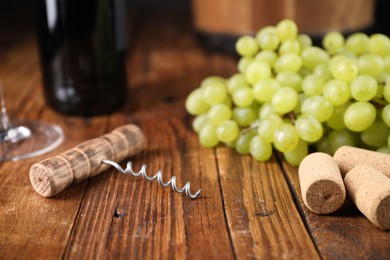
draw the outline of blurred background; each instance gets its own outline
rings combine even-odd
[[[179,6],[184,7],[188,7],[190,4],[190,0],[162,0],[164,1],[158,0],[128,0],[129,4],[130,5],[134,7],[145,7],[150,8],[171,7],[177,7]],[[32,6],[33,1],[29,0],[14,0],[12,1],[1,1],[0,3],[0,7],[17,7],[17,8],[22,6],[27,7]]]
[[[293,1],[279,0],[173,0],[127,0],[129,8],[133,14],[144,14],[149,11],[156,12],[177,9],[181,9],[188,13],[189,20],[205,45],[214,49],[232,51],[231,48],[239,35],[252,33],[260,27],[269,24],[273,24],[285,17],[292,18],[296,21],[301,32],[309,33],[313,37],[319,39],[326,30],[333,29],[348,34],[355,31],[361,31],[369,33],[379,32],[390,35],[390,18],[387,13],[390,8],[390,0],[297,0]],[[28,0],[15,0],[11,1],[0,1],[0,28],[3,32],[0,36],[0,41],[7,41],[7,37],[4,32],[20,30],[33,23],[32,5],[34,1]]]

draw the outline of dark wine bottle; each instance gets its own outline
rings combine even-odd
[[[125,63],[126,37],[125,18],[126,4],[124,0],[34,0],[37,35],[44,88],[44,93],[47,104],[55,110],[68,115],[90,116],[111,113],[122,105],[126,97],[127,85]]]

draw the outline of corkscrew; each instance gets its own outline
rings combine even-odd
[[[71,149],[57,155],[34,164],[30,169],[29,175],[31,183],[36,192],[45,197],[50,197],[55,195],[62,191],[72,184],[96,175],[106,170],[111,166],[115,167],[120,172],[126,174],[131,174],[134,176],[143,176],[146,180],[151,181],[156,179],[159,184],[164,187],[171,186],[173,190],[179,193],[184,193],[192,199],[197,198],[202,190],[198,190],[194,195],[190,191],[190,183],[188,182],[181,189],[177,187],[175,175],[167,182],[162,181],[162,174],[161,170],[151,177],[146,174],[146,165],[143,165],[139,171],[135,172],[132,168],[132,163],[128,161],[126,169],[122,169],[118,162],[128,157],[137,153],[143,149],[145,139],[143,133],[137,126],[131,124],[119,127],[111,132],[100,137],[82,143]]]
[[[175,192],[181,193],[185,192],[186,195],[192,199],[194,199],[198,197],[201,192],[200,188],[196,193],[192,194],[190,191],[190,182],[188,182],[180,189],[177,187],[176,182],[176,176],[172,176],[172,177],[169,181],[165,182],[162,179],[162,171],[160,170],[154,175],[151,177],[147,175],[146,170],[147,167],[144,163],[141,168],[138,172],[135,172],[132,167],[132,163],[131,161],[127,162],[126,168],[124,169],[117,163],[113,161],[107,160],[102,160],[102,163],[105,163],[112,166],[118,170],[120,172],[124,174],[130,174],[136,177],[143,176],[146,180],[151,181],[157,179],[157,181],[161,186],[166,187],[171,186],[172,190],[177,191]]]

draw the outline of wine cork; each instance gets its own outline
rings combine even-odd
[[[375,168],[383,174],[390,178],[390,155],[383,153],[378,152],[365,149],[348,146],[342,146],[335,152],[334,157],[338,165],[343,176],[347,173],[353,168],[358,165],[361,164],[369,165]]]
[[[378,227],[384,230],[390,230],[390,179],[373,167],[369,165],[358,165],[349,171],[345,176],[344,181],[349,198],[353,201],[358,209],[373,223]]]
[[[100,162],[105,159],[119,162],[128,157],[137,153],[143,149],[145,139],[143,133],[136,125],[128,124],[117,128],[111,132],[102,136],[82,143],[73,148],[61,153],[56,156],[49,158],[34,164],[30,169],[29,175],[31,183],[36,192],[45,197],[50,197],[55,195],[62,191],[74,183],[79,182],[87,178],[97,175],[107,169],[109,165]]]
[[[313,153],[305,157],[300,164],[298,171],[301,190],[303,201],[307,208],[308,208],[315,213],[320,214],[327,214],[332,213],[339,209],[344,203],[346,196],[345,188],[340,171],[334,159],[329,154],[318,152],[317,153]]]

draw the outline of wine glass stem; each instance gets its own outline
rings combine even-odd
[[[0,104],[1,108],[0,115],[0,122],[1,120],[0,130],[7,130],[11,128],[12,126],[7,113],[5,103],[3,91],[3,87],[1,79],[0,82]]]

